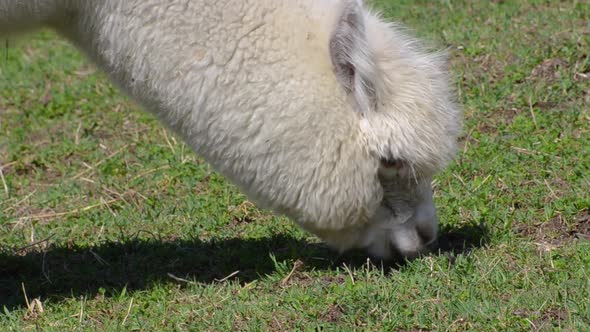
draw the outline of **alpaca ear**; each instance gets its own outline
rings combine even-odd
[[[369,46],[365,29],[365,15],[363,6],[361,0],[346,0],[331,37],[329,46],[332,63],[338,80],[346,92],[354,98],[358,111],[364,114],[374,109],[376,102],[376,96],[375,81],[377,72],[373,53]]]

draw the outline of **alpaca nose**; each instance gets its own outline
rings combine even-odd
[[[423,246],[429,246],[433,244],[436,241],[437,237],[437,232],[430,227],[428,227],[418,226],[416,230],[419,238],[421,241]]]
[[[430,200],[420,205],[415,211],[414,215],[414,219],[416,230],[418,237],[421,241],[423,246],[428,246],[435,242],[437,238],[438,234],[438,218],[436,208],[433,202]]]

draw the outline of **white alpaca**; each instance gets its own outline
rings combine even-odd
[[[72,42],[108,74],[114,82],[189,144],[192,149],[238,186],[260,206],[287,216],[340,252],[356,247],[367,248],[371,254],[387,259],[394,251],[410,258],[423,251],[437,236],[437,217],[430,184],[432,177],[453,158],[461,125],[460,109],[455,102],[443,59],[422,49],[421,45],[390,23],[386,23],[365,7],[359,0],[128,0],[0,0],[0,34],[18,33],[45,26],[53,28]]]

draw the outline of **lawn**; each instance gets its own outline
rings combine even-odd
[[[361,251],[339,256],[288,220],[255,207],[245,196],[118,90],[68,43],[47,30],[7,41],[0,50],[0,331],[128,330],[156,331],[161,330],[356,330],[419,331],[590,330],[590,4],[585,1],[456,1],[374,0],[387,18],[403,22],[419,36],[448,51],[466,121],[459,156],[434,182],[442,230],[439,251],[400,265],[367,260]]]

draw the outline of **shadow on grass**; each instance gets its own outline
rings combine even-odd
[[[234,272],[239,271],[234,277],[243,282],[248,282],[275,271],[275,265],[269,254],[274,254],[277,262],[302,259],[306,270],[327,270],[346,263],[351,268],[359,267],[366,263],[367,258],[363,251],[355,251],[339,256],[321,244],[313,244],[288,236],[278,235],[270,238],[254,239],[225,239],[207,242],[196,240],[179,240],[169,241],[130,239],[119,242],[107,242],[93,247],[63,246],[52,245],[42,251],[18,252],[0,251],[0,310],[4,305],[10,310],[25,305],[21,283],[25,284],[28,299],[40,297],[44,299],[86,295],[92,297],[102,288],[116,294],[126,287],[128,291],[148,288],[153,283],[179,282],[179,278],[207,284],[215,283]],[[467,226],[457,229],[442,229],[438,248],[434,250],[438,255],[442,254],[454,256],[487,243],[487,231],[481,227]],[[372,262],[378,266],[384,266],[385,271],[400,267],[400,262]]]

